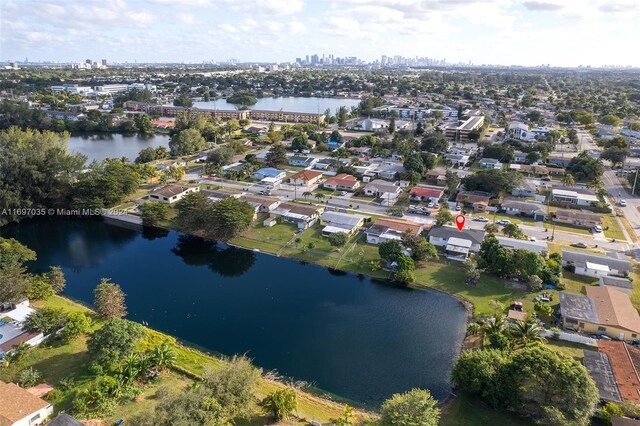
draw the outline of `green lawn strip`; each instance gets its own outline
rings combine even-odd
[[[615,217],[611,215],[602,215],[603,222],[602,224],[604,231],[605,237],[610,238],[622,240],[626,240],[625,236],[622,230]],[[610,229],[604,229],[608,227]]]
[[[555,225],[555,229],[559,231],[564,231],[574,233],[589,235],[591,234],[591,230],[588,228],[580,227],[567,224],[555,223]],[[550,222],[544,222],[544,228],[553,229],[554,223]]]
[[[265,227],[262,223],[266,216],[261,214],[261,217],[256,221],[252,227],[247,230],[240,236],[233,239],[231,243],[249,249],[258,249],[265,252],[275,254],[292,239],[297,232],[296,225],[284,223],[275,225],[271,227]]]
[[[491,221],[488,223],[492,223],[495,216],[496,221],[503,219],[509,220],[513,223],[520,225],[520,224],[524,224],[532,226],[536,226],[536,222],[531,218],[524,217],[515,215],[509,215],[505,213],[498,213],[494,214],[490,213],[474,213],[472,217],[483,216]]]
[[[575,359],[579,361],[582,361],[584,357],[583,350],[597,350],[597,348],[587,345],[561,340],[547,339],[546,345],[552,349],[562,353]]]
[[[474,395],[465,393],[460,393],[449,403],[444,406],[440,424],[443,426],[486,426],[490,425],[509,426],[523,426],[534,425],[529,420],[517,416],[516,414],[502,410],[494,410]]]
[[[635,230],[631,225],[628,220],[624,217],[620,217],[620,220],[623,226],[626,230],[633,243],[637,243],[638,242],[638,238]]]

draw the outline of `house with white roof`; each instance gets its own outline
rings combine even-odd
[[[599,201],[597,197],[594,193],[578,192],[573,190],[569,190],[559,189],[554,188],[551,192],[551,201],[563,204],[569,204],[579,206],[590,207],[595,203]]]
[[[325,211],[320,217],[320,223],[324,226],[321,234],[325,236],[336,233],[341,232],[351,235],[358,231],[366,221],[371,218],[368,216],[331,211]]]

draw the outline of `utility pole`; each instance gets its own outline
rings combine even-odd
[[[636,185],[638,177],[638,173],[640,170],[640,168],[636,168],[636,173],[634,181],[634,184],[632,190],[632,195],[636,195],[635,194]]]

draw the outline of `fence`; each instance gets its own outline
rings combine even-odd
[[[564,332],[563,330],[558,332],[559,337],[557,337],[561,340],[577,343],[579,343],[591,346],[597,346],[597,340],[589,337],[573,333]],[[550,330],[545,330],[543,337],[551,339],[554,334],[554,332]]]

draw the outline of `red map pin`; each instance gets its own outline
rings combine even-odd
[[[458,231],[462,231],[463,228],[466,220],[465,216],[462,214],[460,214],[456,216],[455,220],[457,227],[460,230]]]

